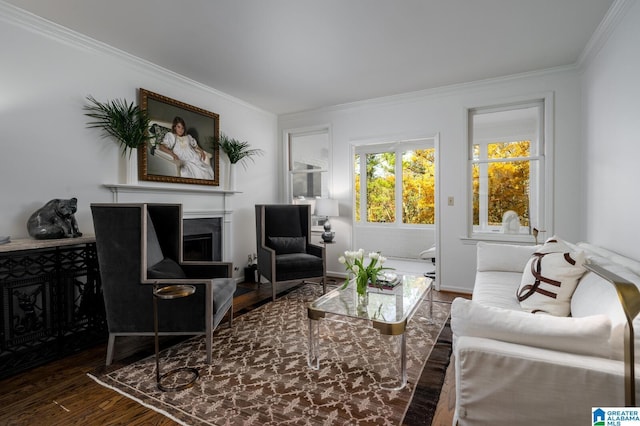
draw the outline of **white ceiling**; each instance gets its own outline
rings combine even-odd
[[[5,0],[11,4],[276,114],[293,112],[543,69],[575,64],[614,0],[187,0]]]

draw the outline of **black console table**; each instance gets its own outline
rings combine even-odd
[[[19,239],[0,246],[0,378],[4,378],[106,341],[107,330],[94,236],[84,236],[79,238],[52,240]]]

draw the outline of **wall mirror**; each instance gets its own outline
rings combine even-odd
[[[303,132],[288,132],[288,168],[290,180],[290,200],[313,199],[320,197],[326,197],[328,193],[328,181],[327,176],[329,161],[329,134],[327,128]]]

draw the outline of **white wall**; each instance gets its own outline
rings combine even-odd
[[[141,87],[169,97],[219,114],[221,130],[234,137],[249,141],[253,147],[263,149],[266,155],[256,158],[256,166],[237,170],[236,187],[241,193],[230,197],[233,214],[233,254],[226,257],[242,270],[249,253],[255,253],[255,226],[253,204],[277,200],[277,178],[276,137],[277,121],[275,116],[232,97],[184,78],[74,33],[43,21],[0,2],[0,120],[2,153],[0,157],[1,188],[0,209],[0,235],[9,235],[13,238],[28,238],[26,223],[30,214],[50,199],[77,197],[79,202],[77,217],[81,232],[92,235],[93,229],[89,204],[95,202],[111,202],[113,196],[102,184],[125,183],[121,178],[119,146],[114,142],[100,138],[98,129],[86,129],[86,120],[82,108],[89,94],[102,101],[121,98],[137,102],[137,89]],[[180,194],[167,198],[167,202],[180,202]],[[206,204],[206,193],[201,203]]]
[[[328,246],[328,270],[342,273],[343,269],[336,259],[345,249],[352,249],[351,232],[352,202],[350,170],[351,166],[350,145],[353,141],[393,139],[415,137],[429,137],[439,132],[440,156],[440,261],[439,272],[441,288],[468,292],[472,290],[475,271],[475,244],[466,243],[460,238],[466,235],[467,199],[466,173],[467,149],[465,108],[484,105],[499,104],[517,99],[542,96],[553,91],[555,102],[555,205],[554,212],[555,232],[572,241],[582,239],[581,191],[581,166],[575,155],[581,149],[580,104],[580,91],[579,76],[573,68],[476,83],[331,108],[278,117],[280,131],[329,123],[332,130],[332,180],[331,195],[339,199],[341,218],[331,219],[336,234],[336,244]],[[424,249],[430,247],[434,237],[432,232],[424,232]],[[455,198],[455,206],[448,206],[444,201],[451,195]],[[384,253],[384,241],[379,248]]]
[[[640,48],[640,2],[630,1],[625,3],[625,12],[604,46],[589,63],[583,76],[585,149],[584,159],[586,163],[584,178],[586,195],[584,212],[586,217],[586,240],[635,259],[640,259],[640,247],[637,240],[640,235],[640,190],[638,186],[640,182]]]
[[[332,220],[338,243],[329,247],[329,271],[343,271],[335,259],[343,251],[351,247],[351,202],[349,145],[352,141],[440,135],[441,200],[454,195],[456,202],[452,207],[442,204],[440,220],[441,228],[441,288],[471,291],[475,264],[475,246],[459,239],[465,234],[466,206],[465,166],[466,152],[465,108],[554,91],[555,103],[555,232],[570,240],[588,240],[638,259],[640,251],[635,240],[640,202],[634,185],[640,180],[637,103],[640,95],[637,73],[640,63],[637,46],[640,39],[640,4],[628,0],[629,10],[581,77],[573,69],[470,84],[280,117],[276,117],[234,98],[40,20],[0,2],[0,125],[2,129],[0,165],[1,210],[0,234],[20,238],[27,237],[26,221],[31,213],[51,198],[79,198],[78,218],[82,232],[92,233],[89,203],[111,201],[111,194],[102,184],[122,182],[119,149],[115,143],[100,139],[98,131],[86,129],[82,108],[88,94],[102,100],[121,98],[136,100],[136,89],[141,87],[220,114],[222,130],[267,152],[248,170],[238,169],[237,189],[243,192],[231,197],[234,214],[234,241],[232,261],[240,268],[255,247],[253,204],[279,201],[282,163],[282,130],[330,124],[332,135],[332,195],[340,200],[341,218]],[[432,236],[425,234],[425,246],[429,246]],[[582,171],[580,159],[588,164]]]

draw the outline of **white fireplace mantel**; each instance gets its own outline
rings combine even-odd
[[[135,185],[131,184],[104,184],[104,186],[111,190],[114,197],[114,202],[118,202],[118,195],[121,193],[161,193],[174,194],[178,193],[183,194],[196,194],[205,195],[209,194],[214,195],[232,195],[241,191],[220,189],[213,187],[199,187],[184,185],[184,187],[170,186]]]
[[[116,184],[104,184],[112,193],[113,203],[178,203],[183,205],[183,214],[185,218],[214,217],[223,217],[223,246],[222,250],[223,260],[229,261],[233,252],[231,234],[233,208],[229,197],[242,191],[220,189],[213,187],[202,187],[187,185],[178,185],[174,186],[164,185]]]

